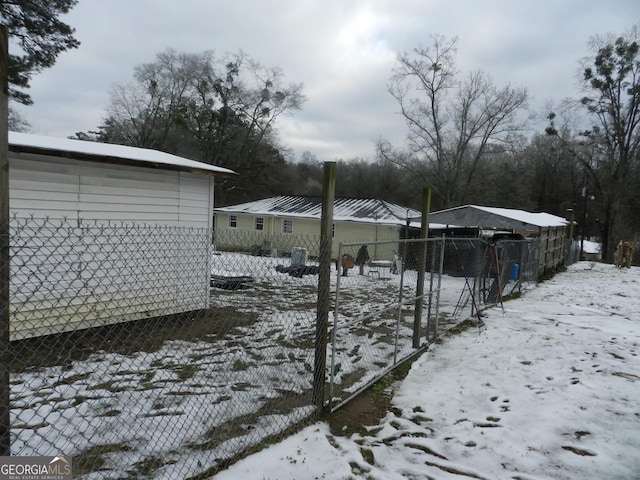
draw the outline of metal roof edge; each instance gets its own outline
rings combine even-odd
[[[238,174],[229,169],[212,165],[156,150],[144,148],[121,145],[27,134],[16,132],[9,132],[9,151],[15,153],[33,154],[71,159],[76,160],[101,163],[134,166],[218,176],[232,177]]]

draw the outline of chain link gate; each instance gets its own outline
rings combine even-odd
[[[489,241],[478,238],[442,238],[437,238],[361,243],[341,243],[336,276],[335,305],[331,332],[329,380],[329,410],[335,411],[405,361],[420,353],[441,334],[473,317],[477,326],[482,329],[481,309],[499,302],[537,280],[539,249],[538,240],[511,240]],[[421,264],[425,266],[424,285],[420,289],[418,269]]]
[[[360,243],[342,243],[339,247],[338,263],[336,267],[336,289],[329,355],[329,410],[335,411],[384,376],[401,363],[422,351],[436,333],[441,281],[440,271],[442,264],[442,239],[423,239]],[[424,294],[419,293],[415,266],[422,255],[432,259],[431,268],[426,278]],[[417,307],[418,302],[427,304],[425,319]]]

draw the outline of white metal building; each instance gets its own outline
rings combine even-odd
[[[213,213],[214,175],[234,175],[232,171],[154,150],[9,132],[9,167],[11,227],[11,338],[15,339],[79,329],[209,307],[209,256]],[[198,265],[185,264],[185,259],[201,259]]]

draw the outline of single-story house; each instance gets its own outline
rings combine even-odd
[[[291,253],[295,240],[306,237],[319,238],[322,206],[320,197],[310,196],[278,196],[257,201],[230,206],[215,208],[215,242],[218,247],[239,247],[250,248],[256,245],[262,246],[268,250],[278,250]],[[397,204],[375,199],[347,198],[335,198],[333,210],[332,257],[337,259],[339,243],[364,241],[368,242],[398,240],[409,219],[421,216],[420,212]],[[307,253],[311,256],[318,255],[317,251],[311,250]]]
[[[213,210],[214,176],[235,175],[230,170],[149,149],[9,132],[9,198],[11,239],[10,320],[11,339],[19,339],[205,308],[209,306],[210,250]]]
[[[564,264],[568,229],[570,222],[564,218],[546,213],[534,213],[521,210],[470,205],[466,205],[430,213],[430,220],[443,224],[464,227],[476,227],[485,231],[499,230],[521,235],[525,238],[536,238],[540,243],[539,273],[543,275],[548,272],[554,271]]]

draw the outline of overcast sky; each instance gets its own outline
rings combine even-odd
[[[35,105],[17,109],[33,125],[34,133],[64,137],[80,131],[94,130],[104,119],[110,86],[131,80],[134,66],[155,61],[156,55],[170,47],[180,53],[200,53],[212,49],[219,55],[240,50],[264,65],[281,68],[289,82],[302,82],[307,100],[300,112],[278,122],[281,143],[299,156],[308,150],[322,161],[354,158],[374,159],[374,143],[380,136],[399,145],[407,134],[396,104],[385,88],[398,53],[431,44],[430,35],[458,36],[458,67],[463,73],[482,68],[499,86],[507,83],[528,88],[532,107],[541,111],[546,103],[577,95],[576,80],[579,59],[588,55],[587,42],[592,35],[621,34],[640,20],[640,0],[625,0],[287,0],[82,0],[63,20],[75,29],[80,48],[61,54],[56,64],[33,78],[31,92]]]

